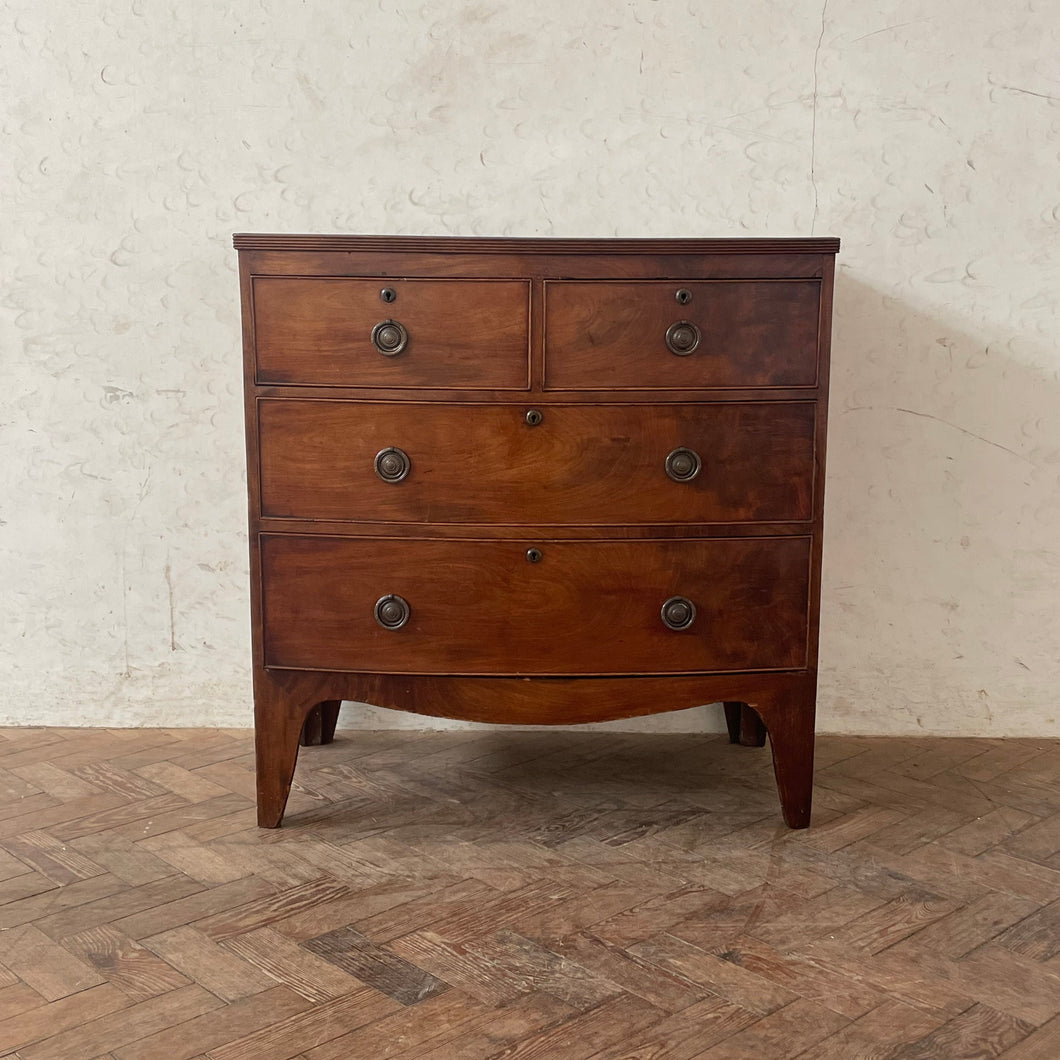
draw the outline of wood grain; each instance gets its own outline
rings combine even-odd
[[[96,968],[105,979],[118,987],[134,1001],[141,1001],[154,996],[168,993],[188,984],[190,980],[174,966],[129,938],[108,924],[102,924],[62,939],[62,945],[69,953],[80,957]]]
[[[316,937],[302,944],[306,949],[332,963],[380,992],[404,1005],[412,1005],[447,989],[449,984],[410,963],[391,951],[378,946],[352,928],[348,927]]]
[[[811,806],[829,358],[835,240],[527,240],[239,235],[250,533],[258,824],[269,829],[281,824],[300,744],[324,740],[323,705],[346,699],[471,720],[565,724],[677,709],[706,701],[719,676],[740,675],[722,698],[747,713],[746,742],[761,744],[768,730],[784,819],[791,828],[806,828]],[[375,586],[381,577],[402,582],[418,597],[400,635],[381,641],[374,603],[402,590]],[[659,633],[658,615],[670,596],[693,599],[678,579],[696,592],[697,624],[676,639]],[[552,678],[564,675],[611,682],[569,699]],[[548,677],[521,687],[480,684],[490,675]],[[664,675],[702,675],[695,701]],[[301,543],[302,556],[277,560],[281,534]],[[533,558],[534,574],[496,550],[508,547]],[[401,347],[382,352],[376,328],[386,325]],[[389,457],[394,481],[380,481],[374,463]],[[696,334],[695,348],[674,342],[673,328]],[[616,679],[636,675],[637,685],[613,695]],[[717,540],[713,553],[693,542]]]
[[[49,938],[35,926],[28,924],[5,931],[2,936],[3,948],[3,963],[9,972],[32,988],[48,1001],[55,1001],[103,983],[105,979],[92,965],[81,960]]]
[[[253,288],[258,376],[259,382],[418,388],[527,389],[528,382],[529,283],[517,280],[499,281],[407,280],[392,277],[363,279],[257,277]],[[387,320],[397,320],[408,332],[407,348],[393,356],[383,355],[372,343],[373,327]],[[382,302],[379,292],[385,287],[397,293],[393,303]]]
[[[736,402],[642,408],[618,404],[541,405],[542,422],[532,427],[525,422],[529,405],[467,405],[266,399],[258,402],[262,515],[266,517],[375,522],[616,525],[809,521],[813,512],[815,409],[813,402]],[[383,482],[375,472],[376,453],[394,446],[408,454],[411,470],[400,483]],[[690,481],[673,482],[666,473],[666,456],[678,448],[690,448],[701,457],[701,471]]]
[[[806,538],[736,539],[701,541],[586,542],[523,540],[467,543],[266,535],[262,541],[262,566],[268,583],[264,603],[265,660],[270,667],[335,671],[471,674],[620,674],[797,669],[805,664],[807,631],[806,603],[810,545]],[[376,601],[392,593],[406,600],[411,611],[407,625],[393,631],[381,627],[375,616]],[[693,601],[697,617],[686,630],[668,630],[659,615],[664,602],[679,595]],[[535,546],[542,552],[541,562],[528,563],[525,553]]]
[[[546,323],[545,348],[546,388],[555,390],[690,389],[816,385],[821,286],[816,282],[685,282],[679,281],[591,282],[547,281],[544,286]],[[668,327],[683,320],[698,328],[702,337],[690,354],[674,355],[665,343]],[[684,306],[675,301],[678,288],[691,292],[692,300]]]
[[[1027,809],[1030,788],[1060,786],[1060,755],[1023,753],[1032,742],[986,740],[950,747],[931,740],[819,738],[817,829],[791,833],[774,819],[770,755],[710,737],[548,731],[338,734],[332,745],[304,749],[289,807],[295,829],[263,832],[253,826],[252,733],[113,740],[57,729],[42,746],[101,777],[151,763],[150,782],[165,778],[191,795],[201,777],[229,792],[194,804],[215,809],[194,827],[100,829],[77,841],[79,879],[0,896],[0,1056],[32,1060],[342,1060],[351,1055],[393,1060],[475,1059],[683,1060],[788,1057],[816,1060],[980,1057],[1053,1060],[1060,1040],[1060,956],[1054,952],[1060,893],[1047,796],[1037,817]],[[63,814],[10,836],[22,850],[62,852],[54,833],[100,812],[64,769],[33,772]],[[983,796],[962,786],[977,759],[999,799],[987,828],[976,830]],[[185,853],[165,877],[137,882],[159,868],[146,854],[169,835]],[[202,865],[225,865],[245,874],[228,882],[203,880]],[[9,883],[38,875],[11,854]],[[145,793],[131,784],[120,798],[139,806]],[[129,880],[109,873],[103,864],[129,867]],[[0,803],[28,797],[14,785]]]

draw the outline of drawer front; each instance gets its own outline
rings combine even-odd
[[[806,662],[810,545],[809,537],[656,541],[437,541],[262,535],[262,562],[265,661],[268,667],[362,672],[518,675],[636,674],[798,669]],[[695,613],[690,625],[674,630],[663,623],[663,605],[676,596],[692,602]],[[385,629],[375,615],[381,605],[384,618],[404,625]],[[672,622],[690,614],[675,604],[668,613]],[[540,550],[536,563],[526,557],[531,548]]]
[[[477,389],[526,389],[529,384],[529,285],[528,281],[429,280],[255,277],[253,288],[257,382],[262,383],[409,388]],[[373,343],[373,330],[389,321],[401,326],[377,337],[385,353]],[[388,303],[380,296],[384,289],[394,296]]]
[[[808,281],[709,281],[549,282],[545,284],[546,386],[551,389],[664,389],[811,386],[816,384],[821,283]]]
[[[678,522],[805,521],[813,512],[815,403],[809,402],[708,403],[697,405],[541,405],[539,424],[527,424],[528,405],[461,405],[269,399],[259,402],[262,513],[268,517],[391,522],[605,525]],[[407,475],[385,482],[376,469],[377,453],[396,448],[407,457]]]

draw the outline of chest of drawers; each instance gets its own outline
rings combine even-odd
[[[258,806],[259,824],[274,828],[282,819],[300,743],[329,741],[342,699],[443,717],[516,724],[584,723],[724,702],[732,741],[762,745],[768,732],[784,816],[792,828],[808,824],[812,784],[827,388],[834,240],[567,240],[238,235],[245,368]]]

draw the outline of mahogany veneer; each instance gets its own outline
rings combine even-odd
[[[812,785],[827,386],[834,240],[533,240],[237,235],[243,307],[259,824],[274,828],[282,819],[300,743],[328,742],[343,698],[438,716],[523,724],[562,724],[635,716],[722,700],[733,741],[760,746],[769,732],[784,817],[793,828],[809,822]]]
[[[818,281],[722,281],[696,282],[687,280],[680,285],[691,294],[690,312],[704,333],[699,357],[659,359],[659,339],[677,316],[674,282],[545,282],[545,312],[546,378],[549,388],[575,390],[693,388],[753,386],[812,386],[816,383],[818,334],[820,325],[820,289]]]
[[[461,675],[622,674],[798,669],[806,663],[810,539],[805,537],[646,541],[428,540],[324,537],[320,535],[263,535],[261,563],[267,594],[264,613],[265,665],[273,668]],[[373,615],[376,599],[387,589],[398,591],[412,603],[411,617],[401,630],[383,629]],[[698,614],[689,628],[671,631],[659,618],[660,604],[677,594],[693,598]],[[536,547],[543,558],[534,565],[525,558]]]
[[[489,524],[609,524],[809,521],[813,514],[815,407],[813,402],[756,402],[643,406],[600,404],[549,405],[537,430],[527,430],[525,404],[470,405],[262,399],[258,404],[263,514],[273,517],[352,521]],[[681,445],[712,456],[682,489],[658,482],[668,454]],[[384,443],[404,449],[413,464],[409,488],[396,488],[375,475],[374,458]]]

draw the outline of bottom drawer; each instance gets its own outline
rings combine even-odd
[[[407,674],[512,675],[585,675],[798,669],[806,663],[810,550],[808,537],[630,541],[533,541],[386,539],[280,535],[261,535],[265,666],[276,668]]]

